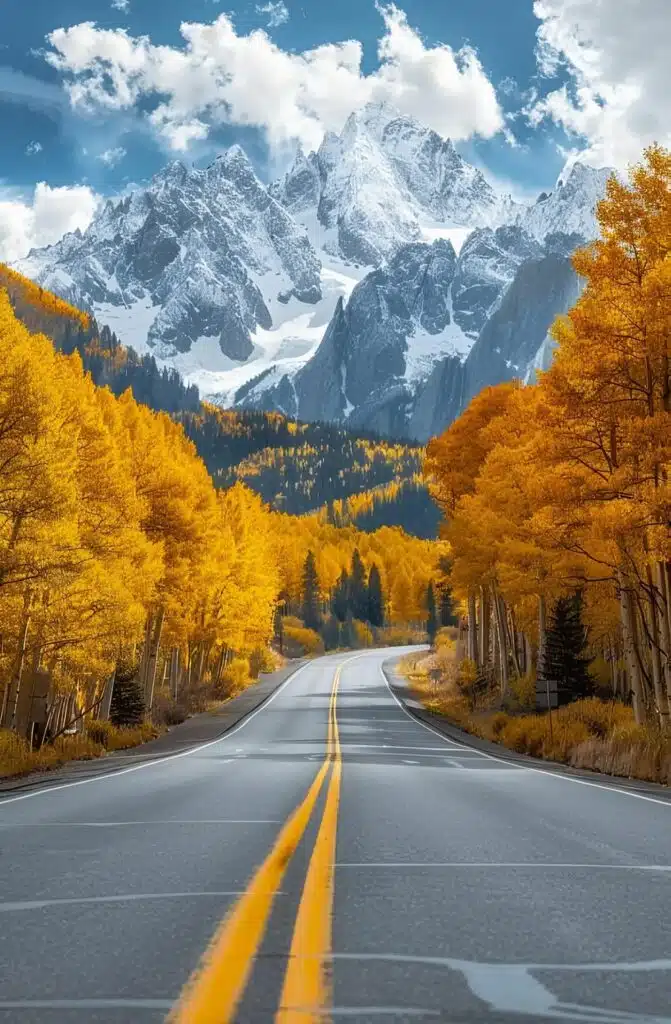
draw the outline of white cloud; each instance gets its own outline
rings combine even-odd
[[[10,192],[3,195],[0,191],[0,261],[9,262],[25,256],[31,248],[52,244],[59,240],[65,232],[74,231],[78,226],[82,231],[89,225],[99,199],[88,186],[57,187],[53,188],[42,182],[37,184],[32,199],[28,200]]]
[[[111,6],[115,9],[127,13],[130,7],[130,0],[111,0]]]
[[[99,154],[98,159],[100,161],[108,167],[113,167],[120,163],[126,155],[126,150],[121,146],[116,146],[118,147],[109,148]]]
[[[39,154],[43,149],[43,145],[38,141],[34,140],[29,142],[25,149],[25,153],[30,156]]]
[[[290,15],[287,7],[283,0],[268,0],[270,1],[262,5],[257,4],[256,9],[257,13],[268,15],[267,24],[270,29],[278,27],[288,22]]]
[[[535,0],[534,11],[539,20],[537,56],[541,72],[549,77],[568,72],[570,82],[555,89],[531,108],[532,120],[537,124],[547,116],[567,131],[585,151],[581,156],[594,164],[621,167],[640,159],[643,148],[654,141],[671,145],[671,122],[668,115],[669,96],[671,92],[671,61],[669,57],[669,34],[671,23],[669,0]]]
[[[227,123],[260,127],[274,149],[298,140],[308,149],[318,146],[325,130],[340,130],[348,114],[368,101],[392,101],[402,112],[417,116],[441,134],[459,140],[476,135],[491,137],[503,128],[503,117],[494,88],[470,46],[457,51],[446,45],[426,46],[400,9],[392,5],[378,7],[385,27],[378,45],[379,67],[369,75],[362,74],[362,44],[354,39],[299,53],[284,52],[261,29],[239,36],[230,17],[224,13],[211,23],[185,23],[181,25],[183,47],[155,46],[148,37],[132,37],[123,29],[103,29],[90,22],[55,30],[47,37],[52,47],[45,59],[64,75],[72,104],[99,110],[133,109],[141,99],[157,101],[149,121],[174,150],[186,149],[192,141],[205,139],[212,125]]]

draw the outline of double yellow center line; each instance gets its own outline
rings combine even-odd
[[[331,1000],[331,944],[335,849],[342,770],[342,760],[336,711],[337,695],[341,671],[340,666],[335,673],[329,703],[327,745],[327,755],[303,800],[286,821],[269,853],[216,932],[199,966],[189,980],[168,1020],[173,1024],[230,1024],[247,985],[255,958],[266,931],[274,900],[290,861],[304,834],[329,771],[332,767],[323,813],[307,871],[294,929],[279,1007],[275,1018],[276,1024],[309,1024],[326,1021]]]

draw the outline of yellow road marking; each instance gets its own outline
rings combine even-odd
[[[279,1008],[275,1018],[275,1024],[314,1024],[330,1020],[329,1008],[332,1003],[331,955],[332,951],[332,923],[334,888],[334,869],[338,813],[342,772],[342,762],[336,708],[340,669],[337,669],[330,712],[331,720],[331,754],[334,764],[322,819],[309,864],[295,925]]]
[[[339,740],[334,738],[335,719],[334,702],[340,673],[338,669],[334,677],[329,706],[327,744],[328,754],[305,797],[284,825],[272,849],[251,880],[244,894],[235,904],[215,934],[200,964],[188,982],[178,1002],[168,1017],[169,1024],[230,1024],[247,983],[255,957],[264,935],[275,896],[290,861],[304,833],[330,767],[334,749],[339,749]]]

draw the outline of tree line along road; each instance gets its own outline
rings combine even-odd
[[[156,762],[6,797],[0,801],[0,850],[2,861],[0,1020],[62,1024],[171,1021],[175,1024],[293,1024],[345,1020],[361,1022],[436,1020],[467,1024],[566,1021],[671,1023],[671,803],[663,792],[645,794],[497,759],[445,736],[412,718],[390,688],[382,666],[403,652],[388,650],[325,656],[302,667],[259,709],[221,738]]]

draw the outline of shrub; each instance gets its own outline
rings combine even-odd
[[[161,726],[172,727],[186,720],[190,713],[188,702],[182,694],[176,701],[168,691],[158,691],[155,695],[152,711],[152,721]]]
[[[236,657],[222,670],[220,680],[215,692],[217,696],[228,698],[237,695],[249,686],[251,681],[248,661],[244,658]]]
[[[117,727],[108,721],[94,720],[87,725],[86,734],[93,743],[99,744],[109,751],[129,748],[151,740],[160,734],[160,729],[154,724],[150,722],[144,722],[134,727]]]
[[[374,640],[372,630],[368,624],[359,620],[354,620],[353,624],[354,628],[355,641],[356,647],[360,647],[364,648],[373,646]]]
[[[518,708],[526,710],[533,710],[536,705],[536,676],[534,672],[529,672],[524,675],[513,679],[510,685],[511,693]]]
[[[410,627],[397,625],[377,628],[374,631],[376,643],[381,646],[402,646],[417,645],[425,643],[426,639],[425,632],[416,630]]]
[[[458,631],[455,627],[446,626],[441,628],[437,633],[435,638],[434,645],[438,651],[443,648],[448,648],[454,650],[456,647],[456,642]]]
[[[324,647],[321,636],[315,631],[302,626],[287,626],[288,619],[285,619],[284,632],[285,641],[296,651],[300,654],[307,655],[323,653]]]
[[[273,672],[277,666],[275,657],[268,647],[258,647],[253,650],[249,658],[249,673],[252,679],[257,679],[260,674]]]

